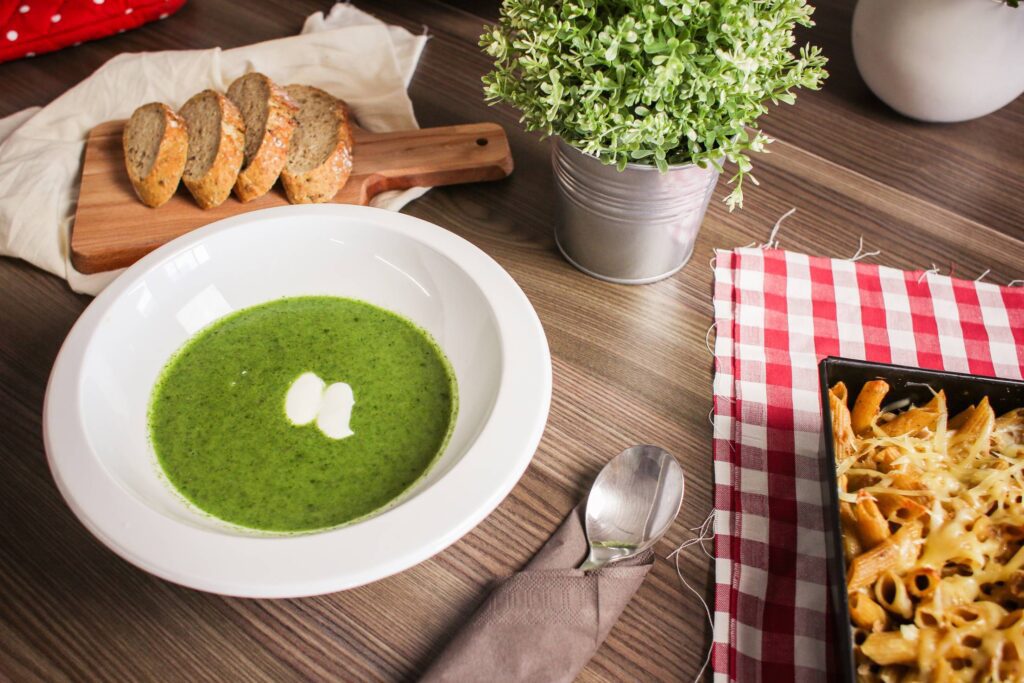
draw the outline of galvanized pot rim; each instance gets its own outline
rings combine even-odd
[[[586,152],[565,141],[561,136],[555,135],[556,144],[569,149],[581,156],[585,157],[603,165],[618,168],[615,164],[606,163],[596,156]],[[714,166],[709,162],[702,166],[702,165],[692,162],[673,164],[669,164],[667,171],[680,170],[696,167],[701,169],[714,168]],[[644,171],[660,171],[656,165],[633,162],[627,162],[625,169]]]
[[[585,273],[608,281],[625,284],[645,284],[666,277],[679,270],[691,256],[696,235],[720,173],[712,166],[702,167],[693,163],[672,165],[665,173],[643,173],[635,171],[658,171],[657,167],[644,164],[631,164],[620,172],[612,166],[556,137],[551,147],[553,176],[556,182],[559,219],[555,227],[555,242],[569,262]]]

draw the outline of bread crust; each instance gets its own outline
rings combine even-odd
[[[281,178],[289,201],[294,204],[329,202],[346,183],[351,173],[353,140],[348,107],[343,101],[323,91],[311,86],[297,86],[308,89],[332,100],[337,122],[337,143],[334,150],[321,165],[302,173],[290,173],[286,164],[282,171]]]
[[[271,189],[285,167],[291,138],[295,125],[294,116],[297,108],[287,96],[283,89],[263,74],[252,74],[251,77],[259,77],[267,84],[270,95],[267,105],[268,115],[263,138],[257,151],[248,165],[239,174],[234,186],[235,194],[241,202],[249,202],[265,194]]]
[[[164,204],[174,195],[182,177],[187,157],[188,138],[185,120],[164,103],[154,102],[139,107],[133,114],[132,118],[148,109],[159,109],[164,119],[164,128],[155,159],[148,174],[143,177],[138,174],[128,158],[129,141],[128,140],[130,119],[125,128],[122,139],[127,171],[131,183],[136,194],[145,205],[155,208]]]
[[[200,207],[206,209],[218,206],[228,197],[237,179],[244,157],[244,122],[236,106],[222,94],[212,90],[206,90],[194,96],[182,107],[183,111],[194,99],[211,95],[215,97],[221,113],[220,128],[220,137],[215,158],[207,172],[201,178],[190,180],[187,176],[183,176],[183,181]]]

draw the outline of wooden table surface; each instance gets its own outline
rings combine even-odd
[[[656,442],[677,455],[687,471],[687,497],[676,525],[656,549],[663,559],[703,521],[711,508],[711,357],[704,344],[711,317],[711,249],[765,241],[777,217],[795,206],[778,236],[782,248],[849,257],[863,235],[865,247],[883,251],[876,261],[898,267],[955,269],[956,275],[1004,283],[1024,275],[1024,98],[985,119],[954,125],[926,125],[900,118],[871,96],[856,74],[848,39],[853,1],[821,3],[813,36],[829,56],[831,77],[821,92],[800,94],[796,106],[776,109],[762,123],[779,141],[754,163],[762,186],[748,190],[745,209],[729,214],[719,200],[712,204],[690,265],[670,280],[641,288],[606,284],[577,273],[558,256],[551,234],[553,191],[547,144],[521,131],[513,110],[483,104],[479,79],[489,65],[476,46],[483,22],[496,16],[496,3],[364,1],[358,3],[387,21],[431,34],[410,91],[421,126],[491,120],[507,127],[517,170],[503,182],[436,189],[405,210],[445,227],[477,244],[510,272],[536,307],[549,339],[554,365],[554,396],[547,430],[531,466],[508,498],[477,528],[443,553],[404,573],[354,591],[302,600],[239,600],[203,594],[152,577],[116,557],[87,532],[64,504],[49,475],[42,446],[40,416],[47,375],[63,338],[90,299],[71,293],[63,281],[10,258],[0,261],[0,678],[19,680],[198,680],[273,679],[414,680],[481,600],[494,580],[515,570],[534,553],[583,494],[605,460],[633,442]],[[234,46],[297,33],[309,12],[330,7],[328,2],[247,3],[193,0],[178,14],[151,26],[52,54],[0,65],[0,116],[50,101],[111,57],[125,51]],[[580,680],[691,680],[700,667],[710,637],[703,609],[681,585],[671,562],[661,559]],[[682,570],[709,601],[713,598],[710,561],[694,551],[682,563]]]

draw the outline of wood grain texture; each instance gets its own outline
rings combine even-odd
[[[864,90],[853,67],[848,35],[852,0],[820,4],[816,39],[831,58],[832,78],[821,92],[801,94],[796,106],[774,109],[763,125],[780,140],[754,162],[761,187],[748,190],[745,210],[729,214],[719,200],[712,203],[690,264],[672,279],[644,287],[613,286],[580,275],[559,257],[551,235],[554,196],[547,144],[520,130],[515,111],[482,103],[479,79],[489,64],[476,45],[481,26],[496,14],[495,3],[360,1],[384,19],[431,35],[410,90],[418,119],[426,127],[492,120],[506,129],[517,169],[506,181],[435,189],[405,210],[473,241],[510,272],[535,305],[549,339],[554,365],[554,394],[549,424],[533,462],[509,497],[476,529],[434,559],[371,586],[319,598],[282,601],[236,600],[197,593],[150,577],[117,558],[89,535],[64,505],[45,467],[39,420],[46,378],[61,341],[88,299],[70,293],[63,282],[11,260],[0,262],[0,515],[0,676],[18,680],[414,680],[500,577],[515,570],[537,550],[585,491],[605,460],[633,442],[655,442],[675,453],[687,472],[687,499],[671,534],[655,548],[663,558],[704,519],[713,502],[710,442],[711,359],[704,342],[711,319],[711,249],[765,241],[778,216],[796,206],[780,231],[781,246],[814,254],[852,256],[860,238],[884,254],[872,260],[903,268],[955,267],[957,274],[1004,282],[1024,275],[1024,100],[976,122],[946,126],[917,124],[894,115]],[[0,114],[48,101],[120,51],[237,45],[295,33],[308,13],[329,7],[328,2],[255,3],[197,0],[164,22],[55,54],[0,66],[4,92]],[[703,609],[680,584],[671,562],[661,559],[581,677],[580,681],[691,681],[702,663],[709,634]],[[693,551],[680,562],[688,581],[712,600],[710,561]]]
[[[161,207],[153,209],[140,202],[133,191],[124,167],[122,140],[124,121],[109,121],[92,129],[85,149],[80,190],[71,238],[71,262],[79,272],[93,273],[125,267],[174,238],[213,221],[261,209],[289,204],[280,185],[258,199],[245,203],[232,196],[219,206],[203,210],[192,200],[182,183],[176,195]],[[436,186],[498,180],[513,172],[513,160],[503,128],[492,123],[477,123],[375,134],[353,125],[353,171],[346,184],[333,199],[334,203],[367,205],[378,193],[418,186]]]

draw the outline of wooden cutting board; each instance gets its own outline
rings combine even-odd
[[[182,184],[169,202],[156,209],[143,205],[133,192],[124,165],[122,149],[123,121],[109,121],[93,128],[87,139],[80,192],[71,238],[71,262],[80,273],[94,273],[128,266],[146,254],[174,238],[216,220],[254,210],[289,204],[279,184],[263,197],[243,205],[233,195],[220,206],[206,211],[198,208]],[[495,123],[479,123],[387,133],[374,133],[354,128],[353,174],[333,202],[366,205],[374,195],[387,190],[497,180],[512,173],[513,163],[505,131]]]

